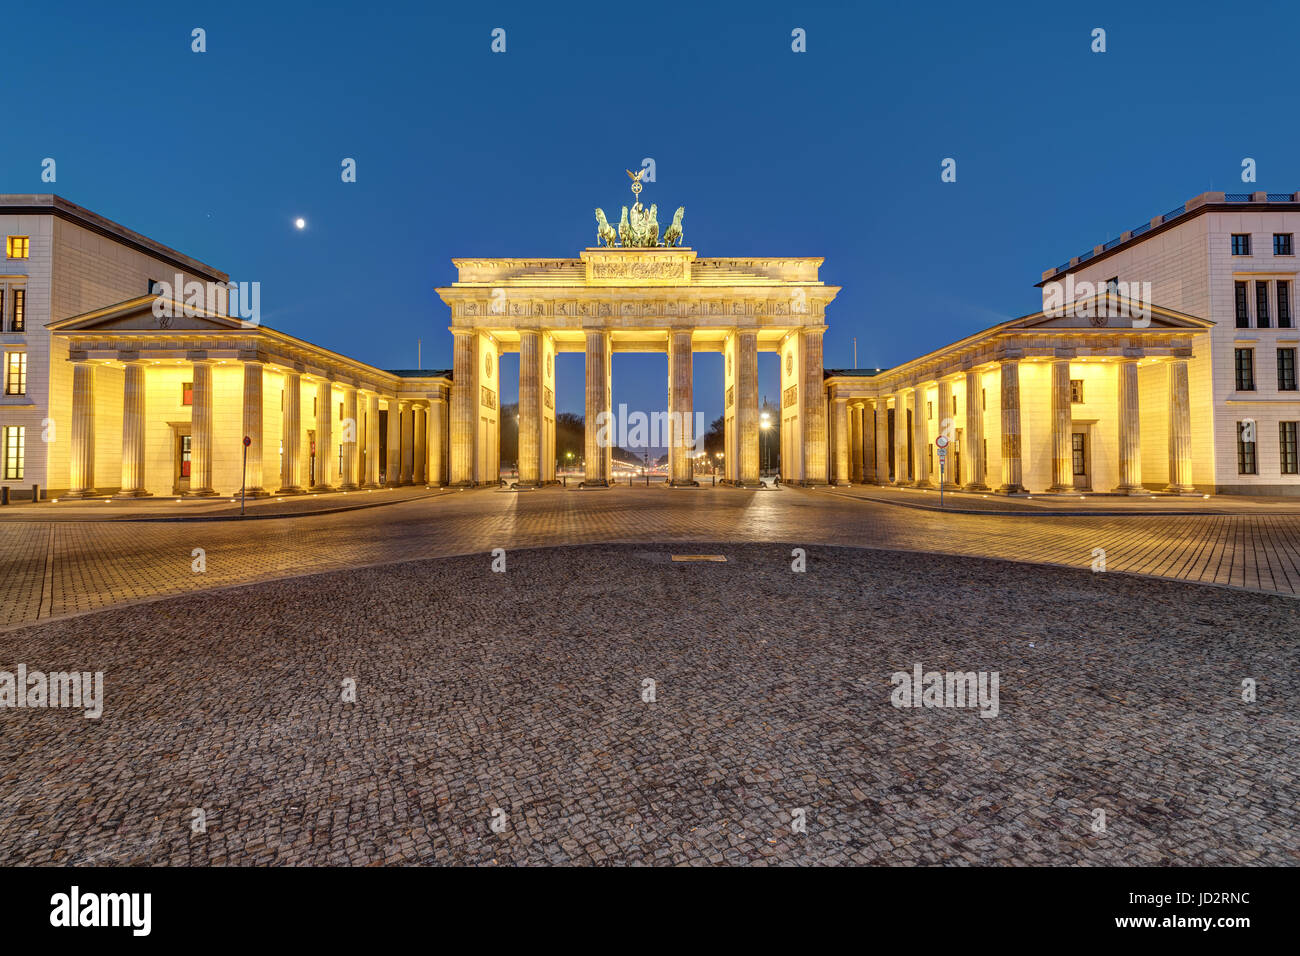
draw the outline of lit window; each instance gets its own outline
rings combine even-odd
[[[25,330],[25,288],[14,288],[12,292],[12,305],[10,325],[10,331],[21,332]]]
[[[1247,234],[1231,234],[1231,254],[1234,256],[1250,256],[1250,236]]]
[[[14,259],[27,259],[29,256],[29,236],[7,236],[6,249],[7,258]]]
[[[1071,379],[1070,384],[1071,404],[1081,404],[1084,402],[1083,393],[1083,386],[1084,384],[1082,379]]]
[[[11,352],[6,355],[5,370],[5,395],[26,395],[27,352]]]
[[[4,480],[20,480],[24,477],[25,461],[25,426],[6,426],[4,430],[3,440],[4,460]]]
[[[182,385],[182,397],[181,402],[182,406],[193,406],[193,382],[184,382]]]

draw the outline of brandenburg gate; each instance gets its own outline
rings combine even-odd
[[[684,210],[680,208],[660,241],[656,206],[643,207],[638,198],[630,210],[625,206],[617,234],[599,209],[597,246],[582,250],[577,259],[469,258],[453,260],[459,279],[437,291],[450,310],[454,349],[449,424],[449,481],[462,487],[496,483],[500,466],[500,355],[519,353],[519,483],[526,488],[555,481],[556,353],[577,351],[585,354],[585,486],[609,484],[614,443],[599,426],[611,419],[611,355],[620,352],[660,352],[668,355],[669,481],[676,486],[694,484],[692,355],[695,351],[724,353],[725,480],[745,487],[759,484],[759,351],[781,354],[782,479],[794,483],[825,484],[828,478],[827,416],[822,351],[826,307],[840,290],[817,279],[822,258],[698,258],[696,251],[680,245]],[[632,172],[634,194],[640,192],[640,175]]]

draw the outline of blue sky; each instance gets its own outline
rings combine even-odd
[[[56,192],[243,279],[261,281],[265,323],[385,368],[414,367],[420,338],[425,368],[450,366],[449,317],[432,289],[453,279],[452,256],[572,256],[594,241],[593,206],[616,211],[629,197],[625,170],[654,157],[657,176],[644,195],[663,209],[686,205],[685,240],[703,256],[824,255],[823,279],[844,289],[828,314],[826,365],[852,366],[855,336],[860,367],[890,366],[1036,306],[1039,273],[1208,189],[1290,191],[1300,188],[1300,151],[1294,49],[1300,12],[1288,3],[769,4],[759,3],[200,4],[11,4],[0,90],[11,108],[0,158],[0,192]],[[665,403],[665,357],[617,356],[614,401],[652,410]],[[696,356],[696,405],[710,419],[722,410],[720,356]],[[561,361],[560,408],[581,411],[581,358]],[[763,361],[762,392],[778,392],[776,361]],[[1258,161],[1258,184],[1239,181],[1243,157]],[[57,159],[57,183],[40,182],[41,159]],[[342,158],[357,159],[357,183],[340,182]],[[207,53],[190,52],[192,28],[206,29]],[[957,182],[939,181],[944,157],[957,159]],[[1090,52],[1094,27],[1106,29],[1107,53]],[[807,53],[791,52],[791,30],[806,30]],[[506,53],[489,50],[495,27],[506,29]]]

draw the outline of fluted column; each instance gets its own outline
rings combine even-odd
[[[86,497],[94,495],[95,416],[94,366],[90,362],[82,360],[74,362],[70,473],[70,488],[66,497],[75,498]]]
[[[926,414],[926,388],[918,384],[912,391],[913,421],[914,430],[913,445],[915,487],[928,488],[933,486],[930,477],[928,422]]]
[[[366,477],[365,486],[371,488],[379,488],[380,461],[379,444],[380,427],[379,416],[379,395],[375,392],[367,392],[366,438]]]
[[[542,377],[541,332],[536,329],[520,330],[518,454],[518,483],[523,486],[535,486],[541,484]]]
[[[296,494],[302,491],[300,480],[302,466],[301,447],[301,376],[298,371],[289,370],[284,373],[284,393],[281,428],[283,447],[281,466],[280,486],[276,494]]]
[[[830,463],[829,458],[827,413],[823,369],[823,327],[801,329],[802,375],[798,394],[803,441],[804,477],[804,485],[822,485],[828,483]]]
[[[850,452],[849,445],[849,417],[847,400],[843,398],[834,398],[831,403],[831,412],[834,431],[834,467],[830,479],[832,484],[841,485],[849,483]]]
[[[879,403],[875,400],[867,400],[861,410],[858,438],[862,456],[862,482],[873,484],[876,480],[876,472],[878,459],[876,417],[876,413]]]
[[[1068,358],[1057,357],[1051,364],[1052,462],[1052,483],[1048,491],[1057,492],[1069,492],[1073,490],[1072,411],[1070,389],[1070,364]]]
[[[123,400],[121,482],[118,497],[144,497],[150,495],[145,486],[145,435],[146,413],[145,384],[145,364],[137,359],[125,361]]]
[[[968,466],[969,479],[964,488],[970,491],[988,491],[986,472],[987,466],[984,447],[984,401],[981,372],[969,369],[965,374],[965,407],[966,423],[962,451]]]
[[[849,480],[854,483],[862,483],[864,479],[863,430],[863,405],[855,404],[849,407],[848,413],[849,419],[848,424],[849,438],[848,442],[849,464]]]
[[[1005,359],[1000,362],[1002,485],[998,490],[1005,495],[1024,492],[1021,452],[1021,422],[1020,409],[1019,364],[1017,359]]]
[[[1188,363],[1185,358],[1175,357],[1168,367],[1169,409],[1169,470],[1170,482],[1166,490],[1176,494],[1190,494],[1195,492],[1192,475],[1191,427],[1188,376]]]
[[[668,357],[669,383],[668,393],[670,420],[669,478],[671,485],[678,486],[697,484],[693,476],[693,460],[695,436],[693,432],[693,355],[692,332],[672,329],[669,333],[669,353]]]
[[[424,407],[413,406],[412,430],[413,434],[413,467],[412,482],[418,485],[426,483],[427,460],[426,442],[428,427],[426,421],[427,411]]]
[[[1141,464],[1138,370],[1136,358],[1125,356],[1117,365],[1118,391],[1119,462],[1120,484],[1115,490],[1122,493],[1135,494],[1143,493]]]
[[[735,358],[735,426],[737,430],[736,446],[739,459],[737,477],[739,484],[743,486],[757,486],[760,482],[760,432],[757,333],[753,331],[738,331],[736,335]]]
[[[243,365],[243,396],[241,447],[241,463],[243,470],[243,491],[246,498],[264,495],[263,451],[264,447],[263,423],[264,407],[264,366],[260,361],[244,360]],[[244,449],[242,441],[245,436],[250,439],[249,445]]]
[[[415,443],[414,438],[414,419],[415,409],[410,401],[400,403],[399,482],[403,485],[413,484]]]
[[[948,490],[956,490],[960,483],[954,472],[955,460],[954,449],[952,443],[956,437],[955,419],[952,407],[952,380],[946,378],[940,380],[938,384],[936,418],[937,435],[946,435],[949,439],[950,443],[947,449],[946,461],[941,478],[942,487]],[[936,447],[936,469],[938,466],[938,456]],[[949,426],[945,428],[945,421]]]
[[[341,426],[340,443],[342,447],[342,470],[339,487],[343,492],[355,490],[360,486],[359,469],[359,451],[360,427],[358,405],[358,395],[356,387],[349,385],[343,385],[343,419]]]
[[[447,455],[446,443],[446,418],[448,414],[448,403],[439,393],[430,397],[429,413],[427,419],[428,434],[427,443],[428,460],[427,483],[435,487],[441,487],[447,483],[447,476],[444,463]]]
[[[909,435],[911,434],[908,417],[908,390],[903,389],[895,394],[895,416],[894,427],[895,449],[895,485],[906,485],[910,483]]]
[[[877,485],[888,485],[889,479],[891,451],[889,447],[888,416],[888,407],[887,398],[883,396],[876,402],[875,431],[874,442],[876,451],[874,480]]]
[[[334,413],[331,382],[327,381],[318,382],[317,390],[316,441],[317,446],[316,463],[316,491],[331,491],[337,479],[334,473],[336,469],[336,448],[333,436]]]
[[[386,452],[384,466],[384,484],[393,487],[402,483],[400,478],[401,458],[401,413],[398,401],[394,398],[389,398],[386,403],[387,407],[386,428]]]
[[[450,484],[457,486],[472,486],[474,482],[477,431],[476,412],[478,401],[476,386],[475,332],[455,330],[453,348],[453,378],[450,407]]]
[[[191,465],[190,496],[212,496],[216,494],[212,487],[213,463],[213,404],[212,361],[205,359],[193,359],[192,363],[193,381],[191,431]]]

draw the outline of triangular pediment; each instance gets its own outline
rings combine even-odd
[[[226,332],[257,327],[239,319],[202,309],[196,309],[183,303],[153,295],[141,297],[51,323],[47,326],[52,332],[119,331],[173,333],[179,331],[215,331]]]

